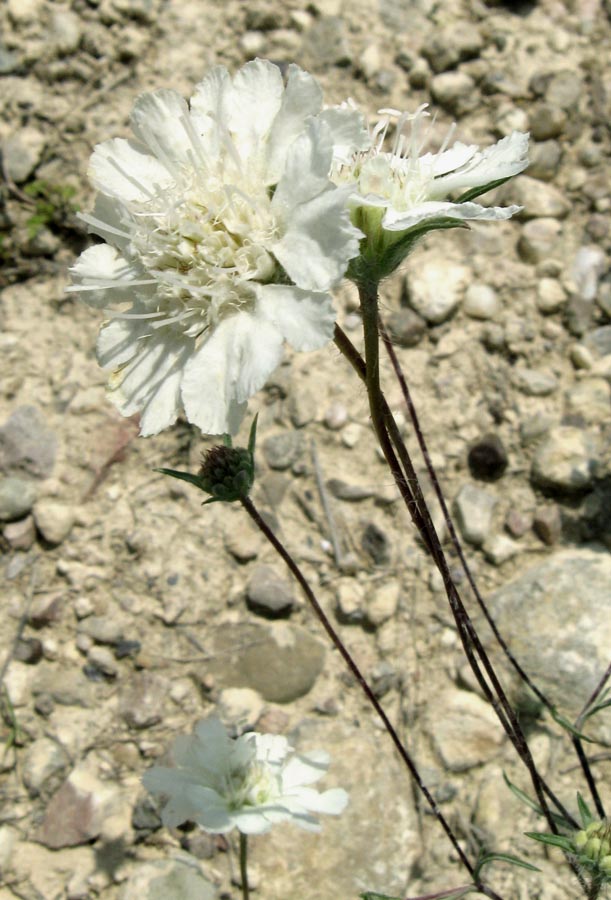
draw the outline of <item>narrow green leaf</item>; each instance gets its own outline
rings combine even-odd
[[[577,802],[579,811],[584,828],[586,828],[590,823],[590,822],[594,821],[594,817],[591,812],[586,802],[582,796],[578,791],[577,794]]]
[[[256,437],[258,418],[258,412],[254,418],[252,422],[249,434],[248,449],[250,454],[254,459],[256,441]]]
[[[501,185],[510,179],[509,177],[503,178],[490,182],[484,186],[474,187],[457,198],[456,203],[461,203],[468,202],[485,193]]]
[[[511,855],[502,853],[492,853],[486,854],[477,866],[476,873],[479,877],[479,873],[484,866],[496,861],[504,862],[533,871],[540,871],[540,869],[534,865]]]
[[[173,470],[166,468],[155,468],[153,471],[173,477],[187,482],[194,485],[201,490],[203,490],[200,477],[190,473]]]
[[[575,849],[571,840],[563,836],[545,833],[531,832],[526,832],[525,836],[545,844],[558,847],[563,850],[570,853],[574,853]]]
[[[362,900],[401,900],[401,898],[393,897],[374,892],[367,892],[359,895]]]
[[[557,723],[572,735],[583,741],[590,743],[595,743],[592,739],[583,733],[576,729],[574,725],[565,717],[555,710],[551,711],[552,716]]]

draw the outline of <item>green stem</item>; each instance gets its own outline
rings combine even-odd
[[[247,868],[248,844],[248,836],[240,831],[240,874],[243,900],[249,900],[250,895]]]

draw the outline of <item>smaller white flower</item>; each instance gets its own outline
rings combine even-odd
[[[302,755],[293,755],[293,749],[284,736],[249,733],[234,740],[229,737],[222,723],[214,717],[198,723],[192,736],[180,736],[175,740],[172,751],[175,768],[155,766],[143,775],[143,784],[151,793],[163,795],[166,801],[161,814],[164,825],[172,827],[191,820],[210,833],[226,833],[235,827],[245,834],[260,834],[269,831],[273,824],[290,820],[308,831],[320,831],[320,825],[315,814],[340,815],[346,807],[348,795],[342,788],[334,788],[321,793],[310,786],[325,774],[329,764],[329,755],[323,751],[315,751]]]

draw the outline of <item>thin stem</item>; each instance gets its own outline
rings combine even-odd
[[[248,849],[248,835],[240,832],[239,844],[240,848],[239,852],[240,860],[240,874],[243,900],[249,900],[250,894],[248,879],[247,865]]]
[[[377,325],[402,393],[435,494],[440,505],[449,535],[476,600],[498,643],[518,675],[554,717],[557,709],[534,683],[516,659],[501,634],[478,588],[458,537],[444,497],[436,471],[432,462],[420,423],[406,380],[390,337],[380,317]],[[600,816],[604,818],[604,812],[593,774],[579,738],[573,737],[573,745],[593,800]],[[611,674],[611,663],[592,698],[595,699]],[[396,443],[391,432],[391,439]],[[576,723],[578,730],[582,727]]]
[[[387,427],[397,427],[381,391],[379,378],[378,322],[377,287],[365,288],[360,286],[359,291],[362,311],[365,341],[365,380],[369,398],[372,422],[385,457],[413,520],[431,553],[442,576],[450,605],[467,659],[487,699],[492,705],[503,727],[529,772],[538,802],[553,833],[558,834],[558,829],[548,806],[545,794],[550,792],[536,767],[522,730],[461,599],[451,574],[446,557],[423,496],[413,464],[397,429],[398,447],[405,473],[401,471],[387,432]],[[354,353],[362,365],[360,356],[342,330],[336,325],[335,340],[337,345],[348,357],[354,365]],[[474,654],[475,650],[494,689],[494,694],[485,679]],[[354,367],[362,377],[362,366],[358,364]]]
[[[461,847],[456,836],[421,777],[416,766],[397,733],[389,718],[373,692],[358,666],[323,610],[301,570],[292,556],[263,519],[249,497],[241,499],[242,505],[253,521],[283,560],[299,584],[304,594],[324,628],[331,641],[338,651],[368,700],[379,716],[395,747],[434,815],[444,830],[464,867],[473,877],[474,869]],[[478,884],[478,889],[493,900],[502,900],[493,890],[482,884]]]
[[[599,896],[600,890],[602,886],[602,877],[598,874],[593,876],[592,880],[589,886],[589,890],[587,896],[587,900],[596,900]]]

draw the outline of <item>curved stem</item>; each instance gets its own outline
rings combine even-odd
[[[239,844],[240,848],[239,852],[240,860],[240,874],[243,900],[249,900],[250,894],[248,879],[247,865],[248,847],[248,835],[240,832]]]
[[[241,499],[242,505],[255,524],[278,553],[298,582],[303,592],[329,637],[358,683],[367,699],[379,716],[395,747],[432,812],[444,830],[464,867],[473,877],[474,868],[462,849],[454,832],[421,777],[416,766],[387,715],[358,666],[322,608],[301,570],[291,555],[261,516],[249,497]],[[503,900],[487,886],[478,884],[478,888],[492,900]]]

